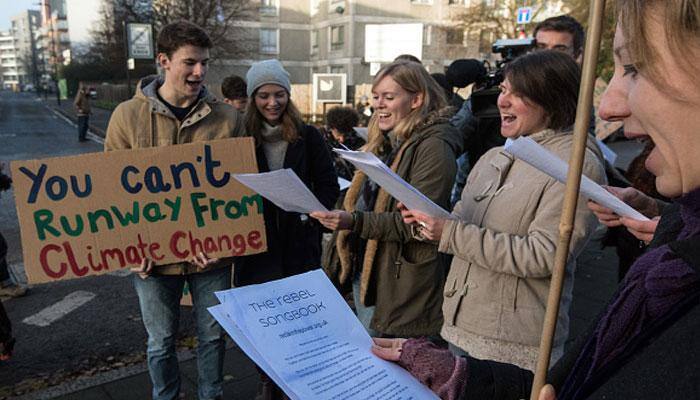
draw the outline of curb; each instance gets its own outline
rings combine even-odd
[[[80,377],[74,380],[55,386],[53,386],[16,397],[10,397],[17,400],[48,400],[93,388],[98,387],[105,384],[148,372],[147,361],[144,362],[105,372],[91,376]],[[193,359],[196,357],[196,350],[187,349],[177,352],[179,364]]]
[[[95,142],[103,144],[106,135],[105,131],[95,125],[89,124],[88,128],[87,137]],[[64,121],[77,128],[77,121],[73,120],[73,117],[69,115],[61,109],[49,105],[45,105],[49,110],[53,112],[56,116],[64,120]]]
[[[77,119],[72,115],[70,115],[62,109],[55,106],[46,105],[50,110],[67,120],[72,124],[75,125],[77,124]],[[88,131],[92,131],[94,135],[104,139],[106,133],[103,129],[98,126],[92,124],[88,124]]]

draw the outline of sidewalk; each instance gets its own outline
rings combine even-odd
[[[38,392],[32,393],[18,398],[18,400],[43,399],[78,400],[135,400],[151,398],[151,385],[146,365],[142,364],[113,371],[91,377],[83,378]],[[258,373],[253,363],[233,344],[228,343],[224,365],[224,399],[254,399],[257,390]],[[182,400],[197,400],[197,368],[195,354],[191,351],[178,354],[180,361]]]

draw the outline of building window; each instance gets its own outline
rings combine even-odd
[[[495,7],[496,5],[496,0],[482,0],[482,4],[487,7]]]
[[[261,0],[260,14],[267,16],[277,16],[279,13],[279,0]]]
[[[316,54],[318,53],[319,41],[319,30],[312,30],[310,36],[310,46],[311,54]]]
[[[411,0],[409,1],[413,4],[418,4],[431,5],[433,4],[433,0]]]
[[[312,17],[316,15],[319,11],[320,7],[320,0],[310,0],[310,14]]]
[[[464,41],[464,33],[463,29],[459,28],[446,28],[446,44],[451,45],[463,45]]]
[[[342,66],[337,65],[333,65],[331,66],[330,67],[330,73],[344,73],[344,67]]]
[[[430,25],[425,25],[423,29],[423,45],[426,46],[430,46],[432,41],[432,26]]]
[[[492,49],[492,45],[495,39],[495,35],[494,32],[485,30],[480,32],[479,39],[479,52],[484,53],[491,53]]]
[[[459,5],[466,6],[469,0],[448,0],[448,4],[451,5]]]
[[[260,52],[264,54],[279,54],[278,38],[279,39],[279,29],[260,29]]]
[[[330,50],[341,50],[344,45],[344,26],[340,25],[336,26],[331,26],[330,31]]]

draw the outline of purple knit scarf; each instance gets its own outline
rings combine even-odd
[[[673,252],[667,244],[649,251],[637,260],[629,271],[615,297],[608,306],[604,315],[599,321],[593,335],[584,347],[562,389],[561,398],[576,399],[585,383],[598,371],[622,353],[639,334],[698,289],[699,277],[695,270]],[[700,189],[696,189],[677,200],[681,207],[681,217],[684,225],[676,241],[700,235]]]

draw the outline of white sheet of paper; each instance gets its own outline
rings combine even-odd
[[[361,138],[367,142],[368,140],[368,128],[364,127],[354,127],[353,129],[360,138]]]
[[[222,304],[211,308],[213,317],[224,319],[222,325],[243,350],[293,399],[416,399],[437,399],[436,395],[397,365],[377,358],[370,351],[372,341],[364,328],[323,272],[321,269],[264,284],[245,286],[215,293]],[[228,320],[221,315],[229,315]]]
[[[329,211],[320,202],[296,174],[290,169],[282,169],[271,172],[248,174],[234,174],[233,176],[244,185],[250,188],[269,200],[282,209],[289,212],[295,212],[308,214],[314,211]]]
[[[224,305],[220,304],[207,309],[227,332],[240,348],[250,359],[255,360],[266,373],[287,393],[292,393],[291,389],[286,385],[283,382],[270,366],[266,362],[241,330],[227,313]],[[294,396],[289,396],[294,400],[299,397]]]
[[[505,150],[515,156],[562,183],[566,183],[568,171],[568,164],[557,156],[544,148],[528,137],[521,137],[505,146]],[[624,216],[643,221],[648,221],[649,219],[613,195],[601,186],[594,182],[583,174],[581,181],[580,193],[584,197],[592,200],[612,210],[619,215]]]
[[[338,181],[340,189],[340,191],[346,190],[350,185],[351,183],[351,181],[349,181],[341,177],[338,177]]]
[[[399,176],[373,154],[368,152],[353,151],[334,149],[340,156],[353,164],[357,168],[361,170],[369,177],[395,198],[401,202],[410,210],[416,209],[430,216],[439,218],[452,219],[451,214],[436,204],[426,196]]]
[[[610,165],[614,166],[614,165],[617,160],[618,156],[616,152],[615,152],[601,140],[596,138],[597,143],[601,150],[605,159]]]

